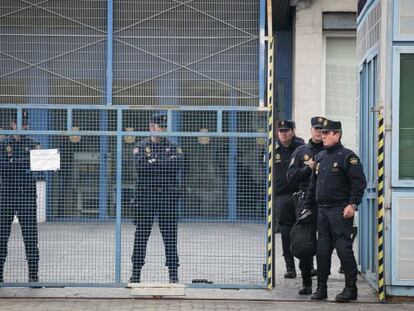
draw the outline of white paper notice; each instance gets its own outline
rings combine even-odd
[[[58,149],[42,149],[38,150],[30,150],[30,165],[32,171],[56,171],[60,169],[60,154]]]

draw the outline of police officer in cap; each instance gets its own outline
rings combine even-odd
[[[179,185],[179,173],[183,157],[183,153],[180,147],[165,137],[155,135],[138,142],[133,148],[134,168],[136,176],[136,190],[134,202],[136,206],[135,221],[136,227],[132,262],[133,268],[130,283],[139,283],[141,276],[141,270],[145,262],[145,257],[147,244],[155,217],[158,216],[159,226],[164,243],[166,258],[166,265],[169,271],[169,279],[170,283],[178,283],[178,270],[179,262],[177,250],[177,240]],[[157,114],[152,117],[149,125],[150,131],[156,133],[161,133],[167,130],[167,116],[164,114]]]
[[[358,206],[361,202],[366,186],[366,180],[360,160],[354,152],[344,147],[341,143],[342,130],[340,122],[325,120],[322,135],[324,150],[315,157],[315,170],[311,177],[310,184],[306,194],[305,203],[306,208],[314,211],[317,204],[318,210],[318,225],[317,254],[318,280],[316,292],[312,295],[311,299],[320,300],[327,298],[327,280],[330,273],[332,252],[335,248],[345,271],[345,289],[335,297],[337,302],[348,302],[357,299],[357,267],[352,247],[352,236],[353,219]]]
[[[296,278],[296,272],[294,258],[290,249],[290,231],[296,219],[295,206],[293,200],[292,194],[297,191],[297,187],[293,184],[288,183],[287,176],[287,172],[291,157],[296,148],[303,145],[303,141],[295,136],[295,123],[290,120],[283,120],[278,122],[277,127],[277,137],[274,154],[274,183],[275,211],[273,214],[273,224],[279,224],[281,236],[283,253],[286,266],[285,278]]]
[[[37,209],[36,177],[30,169],[30,150],[35,149],[40,149],[40,145],[35,141],[28,137],[23,135],[13,135],[0,142],[0,178],[1,178],[0,191],[0,282],[3,283],[3,274],[4,266],[7,254],[7,246],[11,231],[11,228],[14,216],[17,216],[21,228],[25,249],[29,275],[28,276],[29,282],[38,282],[39,251],[38,246]],[[27,116],[24,112],[22,121],[23,128],[27,128]],[[17,130],[16,120],[11,121],[11,130]]]
[[[298,187],[300,189],[294,194],[295,200],[297,202],[296,211],[297,217],[305,216],[304,212],[305,208],[304,203],[304,197],[309,184],[310,178],[315,166],[314,158],[319,152],[323,150],[322,136],[321,131],[325,118],[319,116],[311,118],[311,137],[306,145],[299,146],[293,153],[290,164],[288,169],[287,176],[289,183]],[[312,278],[313,262],[313,255],[310,255],[309,258],[300,258],[299,267],[301,271],[303,287],[299,291],[299,295],[310,295],[312,292]],[[311,217],[313,222],[316,227],[316,217]]]

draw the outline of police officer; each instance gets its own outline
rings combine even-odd
[[[178,270],[179,262],[177,250],[177,229],[178,213],[179,185],[179,173],[181,164],[183,157],[183,153],[180,147],[164,137],[158,136],[152,136],[143,140],[136,145],[133,150],[134,162],[136,177],[136,192],[135,196],[136,212],[135,222],[136,226],[134,246],[132,258],[132,262],[133,268],[130,282],[135,283],[140,283],[141,269],[144,264],[147,244],[155,217],[158,216],[160,230],[164,242],[166,258],[166,265],[169,271],[169,279],[170,283],[178,283]],[[165,132],[167,125],[167,116],[163,114],[157,114],[152,117],[150,124],[150,131],[156,133]]]
[[[307,209],[313,209],[316,203],[318,207],[318,223],[317,228],[318,232],[317,249],[318,282],[316,291],[310,299],[319,300],[327,299],[327,280],[330,273],[332,252],[335,248],[345,271],[345,289],[335,297],[337,302],[347,302],[357,299],[357,267],[352,247],[352,233],[353,219],[358,206],[361,202],[366,186],[366,180],[360,160],[354,152],[344,147],[341,143],[342,130],[340,122],[325,120],[322,135],[324,150],[315,157],[315,170],[311,177],[310,184],[306,194],[305,205]]]
[[[279,223],[282,243],[283,255],[285,260],[286,270],[283,278],[296,278],[296,272],[294,258],[290,249],[290,231],[296,219],[295,206],[293,201],[292,194],[297,190],[297,186],[288,183],[287,178],[287,172],[291,157],[296,148],[303,145],[303,141],[295,136],[295,123],[290,120],[283,120],[278,122],[277,127],[277,137],[274,154],[274,183],[275,211],[273,214],[273,224]]]
[[[36,178],[30,170],[30,150],[40,148],[39,144],[30,138],[22,135],[13,135],[0,142],[0,175],[1,179],[0,192],[0,282],[3,282],[3,274],[4,266],[7,254],[7,246],[11,231],[11,227],[14,217],[17,216],[22,232],[28,266],[29,275],[28,276],[29,282],[39,282],[38,274],[39,252],[38,248],[37,207]],[[11,124],[12,131],[17,129],[15,119]],[[24,114],[23,123],[23,128],[26,127],[27,120]]]
[[[325,118],[321,117],[313,117],[311,120],[311,137],[306,145],[299,146],[293,153],[290,164],[288,169],[287,176],[289,183],[298,187],[299,191],[294,194],[297,205],[296,211],[297,217],[300,217],[305,209],[304,202],[304,196],[309,185],[310,177],[315,166],[314,158],[323,148],[321,131]],[[299,295],[310,295],[312,292],[312,280],[313,256],[309,256],[309,258],[300,258],[299,265],[300,271],[301,269],[303,287],[299,291]],[[312,221],[314,221],[316,227],[316,217],[312,217]]]

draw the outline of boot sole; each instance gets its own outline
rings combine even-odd
[[[356,301],[357,299],[358,298],[354,298],[347,300],[349,299],[341,299],[335,298],[335,301],[341,303],[349,303],[353,301]]]

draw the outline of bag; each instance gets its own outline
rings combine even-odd
[[[316,235],[315,224],[312,216],[309,216],[305,218],[299,218],[295,223],[292,228],[290,232],[291,244],[291,251],[294,256],[299,259],[303,259],[310,258],[314,256],[316,252]]]

